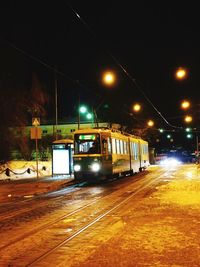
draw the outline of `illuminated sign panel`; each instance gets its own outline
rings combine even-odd
[[[86,135],[79,135],[79,140],[95,140],[96,138],[97,137],[93,134],[88,134]]]
[[[53,150],[53,173],[56,174],[69,174],[69,150],[60,149],[62,150],[57,149],[59,150]]]

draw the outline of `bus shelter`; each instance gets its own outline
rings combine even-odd
[[[73,171],[73,153],[74,149],[73,140],[69,139],[64,139],[60,140],[57,140],[52,143],[52,175],[71,175]]]

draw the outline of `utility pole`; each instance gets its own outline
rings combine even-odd
[[[56,67],[55,70],[54,74],[55,88],[55,137],[57,141],[57,134],[58,118],[58,105],[57,101],[58,103],[57,88],[57,82]]]
[[[78,131],[80,128],[80,93],[78,96]]]

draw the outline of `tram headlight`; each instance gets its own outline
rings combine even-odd
[[[79,172],[81,170],[81,166],[79,164],[75,164],[77,165],[74,165],[74,170],[75,172]]]
[[[91,166],[92,171],[97,172],[100,170],[100,164],[95,162],[95,164],[94,162]]]

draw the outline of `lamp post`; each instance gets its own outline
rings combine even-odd
[[[57,80],[56,69],[55,67],[54,74],[55,90],[55,138],[57,141],[57,134],[58,118],[58,95]]]

